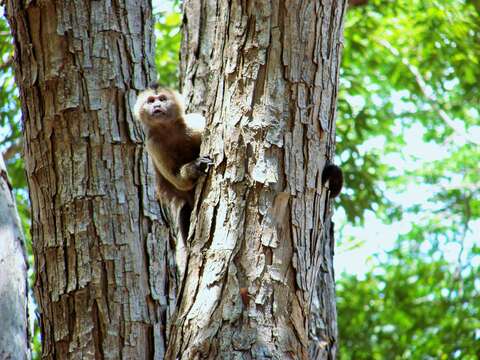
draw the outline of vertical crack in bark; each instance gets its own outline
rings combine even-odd
[[[100,312],[98,304],[96,299],[93,299],[92,314],[92,320],[94,327],[93,338],[95,349],[95,359],[104,359],[103,344],[104,337],[103,333],[102,324],[99,313]]]

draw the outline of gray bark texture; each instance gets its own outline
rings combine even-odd
[[[332,159],[335,146],[335,123],[340,59],[346,0],[318,0],[306,1],[258,0],[254,1],[186,0],[181,63],[183,90],[191,111],[203,111],[209,120],[201,154],[210,156],[215,164],[206,180],[197,187],[197,195],[195,231],[188,239],[186,273],[182,280],[176,317],[169,327],[168,359],[331,359],[335,357],[337,333],[333,265],[333,231],[329,197],[321,182],[321,173],[327,159]]]
[[[161,221],[155,195],[153,173],[143,146],[143,132],[139,123],[133,120],[131,111],[138,91],[154,77],[154,51],[152,10],[149,0],[86,1],[43,0],[39,1],[6,0],[7,14],[14,38],[16,79],[20,89],[24,126],[25,160],[32,210],[32,233],[36,273],[35,295],[39,307],[44,359],[163,359],[165,349],[165,310],[169,301],[166,278],[168,231]]]
[[[23,360],[30,359],[30,349],[28,325],[27,268],[24,239],[12,189],[8,179],[5,164],[0,153],[0,359]]]

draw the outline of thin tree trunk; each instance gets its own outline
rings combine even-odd
[[[187,270],[179,296],[180,302],[176,319],[172,322],[167,359],[196,359],[272,358],[279,359],[335,358],[336,348],[336,323],[330,202],[321,184],[321,173],[327,159],[332,159],[334,150],[334,128],[345,0],[282,1],[260,0],[252,1],[186,0],[184,38],[181,57],[184,92],[193,110],[202,110],[209,116],[208,129],[201,152],[214,158],[215,165],[205,183],[196,188],[203,200],[197,207],[196,233],[189,242]]]
[[[30,358],[30,349],[28,325],[27,268],[25,249],[25,242],[12,191],[7,175],[5,164],[0,154],[0,325],[0,359],[24,360]]]
[[[20,88],[25,135],[25,160],[32,210],[32,234],[37,276],[35,290],[39,307],[44,359],[162,359],[164,355],[165,330],[163,326],[168,296],[166,289],[166,262],[167,230],[159,220],[159,208],[154,194],[153,179],[142,144],[141,125],[133,120],[131,112],[138,90],[154,77],[152,10],[148,0],[88,1],[34,1],[6,0],[6,8],[13,35],[16,54],[16,78]]]

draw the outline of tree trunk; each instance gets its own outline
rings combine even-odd
[[[334,126],[343,25],[346,0],[279,1],[208,1],[186,0],[184,38],[181,57],[184,92],[191,108],[204,111],[208,117],[208,129],[201,151],[214,159],[215,165],[206,181],[197,188],[197,195],[202,194],[203,201],[197,204],[196,232],[189,242],[187,270],[179,296],[180,302],[176,319],[172,322],[167,359],[197,359],[271,358],[280,359],[334,358],[336,349],[336,318],[333,267],[333,243],[330,202],[321,182],[321,172],[327,160],[333,157],[335,138]]]
[[[8,178],[2,155],[0,153],[0,325],[0,359],[6,359],[19,360],[30,359],[30,350],[28,324],[27,267],[23,233],[16,208],[15,201]]]
[[[6,0],[6,8],[13,35],[16,54],[16,78],[20,89],[25,135],[25,159],[32,210],[32,234],[37,276],[35,290],[39,307],[44,359],[163,359],[165,334],[163,325],[168,297],[166,290],[166,262],[167,230],[159,220],[159,210],[153,189],[154,180],[142,143],[143,134],[140,124],[133,120],[131,110],[138,90],[154,77],[152,10],[148,0],[88,1],[32,1]]]

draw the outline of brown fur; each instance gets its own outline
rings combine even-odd
[[[147,134],[147,148],[151,157],[158,160],[154,162],[157,178],[157,191],[159,192],[160,198],[169,201],[176,197],[186,200],[191,205],[193,201],[193,197],[192,190],[198,177],[195,173],[182,176],[181,171],[182,167],[191,167],[186,165],[197,159],[199,155],[201,140],[201,134],[189,131],[182,119],[179,119],[178,123],[174,126],[162,128],[150,128]],[[159,159],[162,162],[164,167],[172,174],[179,178],[179,182],[175,185],[170,182],[163,176],[156,163]]]

